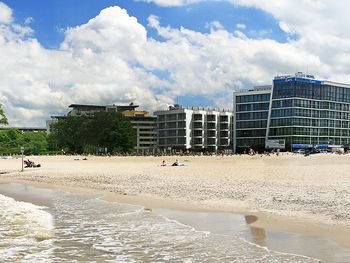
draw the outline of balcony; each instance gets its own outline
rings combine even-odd
[[[177,118],[179,119],[177,120],[186,120],[186,114],[185,113],[182,113],[178,114]]]
[[[228,131],[223,131],[221,132],[220,133],[220,138],[228,138],[229,136],[229,135]]]
[[[215,123],[208,123],[207,126],[207,130],[216,130],[216,126]]]
[[[228,139],[220,139],[220,146],[228,146],[229,142],[228,144]]]
[[[216,132],[214,131],[208,131],[207,133],[207,137],[210,138],[215,138],[216,136]]]
[[[169,122],[165,124],[163,129],[176,129],[177,127],[177,123],[175,122],[170,122],[169,124]]]
[[[193,125],[193,129],[203,129],[203,126],[202,122],[194,122]]]
[[[220,130],[229,130],[229,125],[227,124],[220,124]]]
[[[203,117],[202,114],[194,114],[193,119],[194,122],[202,122],[203,121]]]
[[[228,123],[229,121],[228,116],[219,116],[219,119],[220,123]]]
[[[213,123],[214,122],[215,124],[216,120],[216,115],[208,115],[207,118],[207,122]]]
[[[216,139],[214,138],[209,138],[211,139],[207,139],[207,145],[210,146],[216,145]]]
[[[202,146],[203,144],[203,140],[200,138],[195,138],[193,141],[193,145],[198,146]]]
[[[169,114],[168,116],[167,114],[166,120],[169,121],[177,121],[177,115],[175,114]]]
[[[194,130],[193,133],[193,137],[201,137],[199,138],[203,137],[203,133],[202,130]]]

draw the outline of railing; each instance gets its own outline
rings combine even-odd
[[[233,110],[231,109],[222,109],[214,107],[213,108],[207,107],[208,108],[204,107],[193,106],[191,107],[186,106],[182,106],[180,107],[174,107],[163,110],[159,110],[154,112],[155,113],[163,111],[173,111],[186,109],[191,110],[200,110],[209,111],[226,112],[233,112]]]

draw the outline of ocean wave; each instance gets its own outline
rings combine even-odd
[[[16,261],[19,256],[24,259],[32,259],[37,257],[43,259],[49,259],[48,255],[43,255],[48,253],[52,244],[52,240],[54,233],[54,225],[52,215],[43,209],[46,208],[29,203],[16,201],[12,198],[0,194],[0,262],[7,262]]]
[[[317,262],[317,260],[301,256],[275,252],[246,241],[236,236],[219,235],[206,231],[200,231],[190,226],[156,213],[149,213],[139,206],[107,202],[99,196],[77,195],[56,191],[49,209],[24,202],[19,202],[0,194],[0,210],[4,213],[0,213],[0,262],[162,262],[304,262]]]

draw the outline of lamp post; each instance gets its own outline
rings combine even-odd
[[[25,171],[24,170],[24,160],[23,159],[24,155],[23,157],[24,151],[25,150],[23,146],[20,148],[22,160],[21,164],[22,162],[22,167],[21,172]]]

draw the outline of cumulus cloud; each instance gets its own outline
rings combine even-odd
[[[206,28],[208,28],[213,31],[214,30],[224,29],[224,26],[218,21],[213,21],[209,23],[206,23]]]
[[[151,110],[162,108],[173,102],[170,96],[159,92],[159,87],[167,87],[168,82],[160,79],[149,70],[138,64],[137,58],[141,49],[147,40],[145,28],[137,22],[135,18],[129,16],[126,11],[118,7],[113,7],[104,10],[95,18],[91,19],[87,24],[67,29],[65,33],[65,39],[58,50],[45,49],[35,38],[31,37],[32,32],[28,27],[13,23],[0,27],[0,58],[2,62],[0,66],[1,77],[0,84],[0,102],[3,106],[11,125],[44,125],[44,120],[53,115],[65,113],[69,104],[74,103],[128,103],[132,101],[140,104],[145,108]],[[153,92],[156,88],[158,93]]]
[[[348,70],[350,65],[349,50],[350,32],[337,22],[329,23],[329,14],[344,22],[342,6],[337,9],[325,10],[328,6],[328,1],[299,1],[303,7],[299,7],[291,1],[277,1],[232,0],[233,4],[259,8],[272,14],[287,35],[297,35],[284,44],[268,38],[268,34],[258,33],[264,37],[257,38],[242,32],[244,28],[240,25],[234,33],[230,33],[217,20],[208,24],[209,32],[203,33],[182,27],[176,28],[162,25],[161,17],[149,16],[147,28],[141,24],[125,10],[116,6],[104,9],[87,23],[64,30],[65,37],[58,50],[46,49],[34,38],[32,29],[27,25],[16,24],[12,16],[12,10],[4,4],[0,5],[0,9],[7,10],[8,18],[0,12],[0,48],[0,100],[12,125],[43,125],[45,120],[51,115],[66,113],[68,104],[75,103],[105,104],[134,102],[149,110],[160,109],[173,102],[177,96],[192,95],[206,96],[214,101],[212,106],[231,107],[232,99],[232,91],[256,85],[270,83],[273,76],[277,74],[289,73],[307,68],[321,77],[329,77],[336,80],[350,82]],[[147,36],[147,32],[150,28],[157,33],[160,41]],[[289,12],[294,9],[301,13],[297,17]],[[310,8],[316,12],[305,16]],[[324,13],[325,21],[318,22]],[[173,1],[179,3],[191,1]]]
[[[11,8],[10,8],[6,5],[4,3],[0,2],[0,24],[6,24],[11,23],[13,19],[12,16],[12,12]]]
[[[160,6],[167,7],[171,7],[187,5],[200,2],[204,0],[137,0],[135,1],[140,1],[150,3],[154,3]]]
[[[300,65],[294,68],[296,69],[308,68],[322,77],[338,77],[342,81],[350,81],[348,70],[350,61],[348,60],[350,49],[349,50],[350,32],[348,29],[348,11],[350,8],[350,2],[345,1],[319,0],[286,1],[274,0],[265,1],[257,0],[217,0],[223,2],[228,2],[238,7],[256,8],[272,15],[275,19],[281,30],[286,33],[288,41],[287,45],[312,58],[313,62],[300,60]],[[270,36],[271,32],[267,29],[262,31],[248,32],[250,37],[261,38],[266,38]],[[237,27],[236,36],[242,39],[247,35],[241,31],[243,28]],[[167,2],[169,7],[175,4],[171,1],[164,1],[162,5]],[[179,1],[175,3],[185,5],[190,3],[183,1]],[[199,2],[204,2],[209,0],[200,0]],[[153,0],[154,3],[158,3],[158,0]],[[276,50],[277,54],[281,50]]]
[[[246,29],[246,25],[244,24],[238,23],[237,25],[236,23],[236,28],[242,30],[242,29]]]

